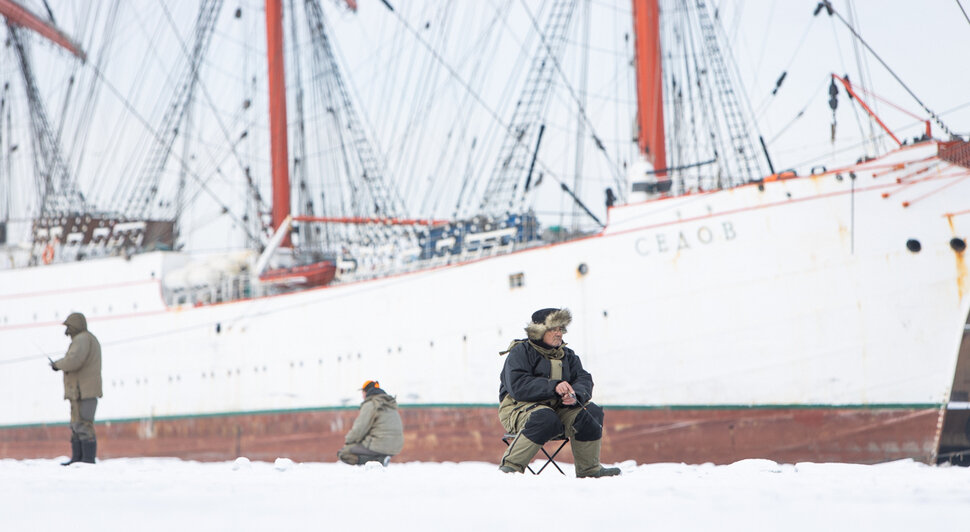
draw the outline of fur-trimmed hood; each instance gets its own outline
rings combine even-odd
[[[557,327],[565,327],[571,323],[571,314],[569,310],[564,308],[560,309],[549,308],[540,310],[533,314],[532,321],[525,329],[529,339],[535,341],[541,340],[543,336],[549,329]]]

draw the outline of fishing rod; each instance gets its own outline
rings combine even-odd
[[[27,361],[34,360],[40,356],[46,356],[52,365],[54,361],[48,356],[46,351],[41,348],[37,343],[32,341],[36,349],[37,354],[33,355],[27,355],[19,357],[7,359],[0,360],[0,365],[13,364]]]
[[[588,410],[584,404],[578,402],[578,399],[577,402],[582,409],[582,410],[586,412],[589,417],[600,429],[602,432],[603,425],[597,421],[595,416],[590,412]],[[571,392],[564,395],[563,397],[570,397],[574,399],[577,399],[575,392]]]
[[[603,425],[597,421],[596,417],[592,415],[592,413],[588,411],[585,405],[580,405],[582,409],[586,412],[589,417],[598,427],[602,432],[603,428]]]

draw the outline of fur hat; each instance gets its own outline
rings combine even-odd
[[[557,327],[561,327],[565,328],[571,321],[571,314],[568,309],[544,308],[533,313],[531,322],[525,329],[529,339],[536,341],[541,339],[548,330]]]

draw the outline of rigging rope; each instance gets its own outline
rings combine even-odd
[[[386,0],[381,0],[404,27],[416,38],[418,42],[428,50],[431,54],[449,73],[479,104],[491,117],[496,122],[501,125],[510,133],[509,126],[505,124],[499,114],[487,104],[479,93],[465,80],[460,75],[410,24],[404,18],[401,14],[394,10]]]
[[[624,189],[618,169],[603,145],[597,132],[586,112],[585,106],[576,93],[563,70],[557,55],[553,53],[547,40],[535,17],[523,1],[522,5],[533,27],[539,35],[542,45],[546,48],[555,70],[561,78],[563,85],[566,89],[579,114],[579,117],[589,129],[597,147],[606,159],[611,171],[621,199],[625,197]]]
[[[955,0],[958,6],[968,23],[970,23],[970,15],[969,17],[966,11],[963,7],[960,1],[961,0]]]
[[[198,184],[201,190],[205,191],[222,209],[224,213],[228,214],[236,223],[243,227],[249,237],[253,237],[243,220],[237,217],[215,192],[208,187],[206,181],[197,173],[191,170],[187,162],[177,155],[172,156]],[[137,111],[129,100],[121,93],[119,89],[108,80],[104,72],[92,64],[92,68],[99,79],[115,96],[126,110],[149,131],[156,135],[150,123]],[[157,136],[155,140],[161,140]]]
[[[865,87],[867,81],[872,79],[869,63],[865,60],[865,56],[860,50],[858,41],[853,41],[853,50],[856,61],[860,81],[858,85]],[[878,153],[880,147],[877,141],[876,122],[873,117],[866,115],[866,121],[869,126],[869,137],[872,142],[873,153]],[[857,18],[855,7],[851,2],[847,5],[850,22],[855,26]],[[863,120],[859,118],[859,110],[857,106],[853,106],[861,136],[865,137],[863,125]],[[873,106],[874,111],[877,108]],[[848,80],[848,75],[845,79]]]
[[[432,56],[464,90],[467,94],[473,98],[492,120],[496,124],[502,129],[504,135],[514,135],[513,126],[504,122],[501,117],[484,99],[460,74],[452,65],[448,63],[442,55],[398,12],[385,3],[399,22],[408,32],[412,34],[419,44],[425,48]],[[479,149],[480,156],[485,156],[488,151]],[[546,167],[543,162],[539,160],[538,164],[542,167]]]
[[[199,80],[196,87],[201,90],[209,109],[213,111],[212,116],[222,135],[227,144],[228,152],[219,162],[214,170],[218,173],[218,166],[228,158],[233,157],[238,168],[246,177],[246,183],[251,197],[256,203],[257,210],[268,211],[269,207],[262,197],[256,185],[252,180],[247,166],[236,148],[248,135],[249,127],[245,127],[241,136],[235,136],[231,134],[230,129],[226,124],[218,110],[216,102],[206,84]],[[177,35],[177,27],[167,7],[164,11],[172,29]],[[234,123],[244,114],[249,106],[243,105],[231,119]],[[190,53],[183,40],[179,38],[179,44],[183,52],[183,56],[188,57]],[[188,202],[177,207],[184,208],[192,202]]]
[[[768,96],[766,96],[758,106],[754,114],[755,120],[760,119],[767,110],[776,94],[781,87],[788,73],[794,63],[812,28],[817,17],[813,16],[810,20],[797,44],[795,49],[779,77],[776,81],[775,86]]]
[[[68,153],[77,154],[75,170],[76,175],[81,175],[84,154],[93,128],[81,126],[92,122],[96,114],[96,103],[101,94],[101,86],[95,76],[91,76],[88,85],[87,95],[76,122],[77,128],[74,135],[75,141]],[[93,50],[96,35],[103,39],[101,46],[92,62],[101,67],[107,61],[115,33],[114,29],[119,11],[119,3],[115,2],[111,5],[102,31],[96,31],[95,24],[85,25],[91,27],[90,39],[86,39],[85,50]],[[93,188],[92,197],[100,197],[102,189],[106,186],[107,179],[100,179],[95,182],[97,186]],[[107,159],[101,159],[99,168],[93,171],[93,175],[103,175],[108,173],[103,169]],[[80,69],[76,69],[75,74],[84,73]],[[94,18],[96,13],[88,12]],[[116,132],[121,128],[111,128]]]
[[[787,129],[803,116],[808,107],[812,102],[825,87],[826,82],[824,79],[818,86],[816,90],[809,98],[804,105],[798,112],[795,117],[784,126],[782,128],[774,137],[767,141],[769,145],[776,141]]]
[[[904,89],[930,116],[951,138],[956,136],[945,124],[940,117],[926,106],[919,98],[899,77],[889,66],[869,45],[841,15],[841,14],[832,7],[830,0],[823,0],[819,4],[824,4],[828,12],[836,16],[863,45],[884,67]]]

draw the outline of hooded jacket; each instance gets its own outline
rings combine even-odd
[[[374,452],[389,455],[397,455],[403,447],[403,425],[397,409],[397,401],[380,388],[374,388],[368,392],[366,397],[361,405],[359,414],[345,438],[346,445],[360,444]]]
[[[54,367],[63,371],[64,389],[64,399],[73,400],[96,398],[102,397],[101,359],[101,350],[99,342],[93,334],[88,331],[85,317],[79,313],[71,313],[64,322],[72,339],[71,343],[65,356],[54,362]]]

